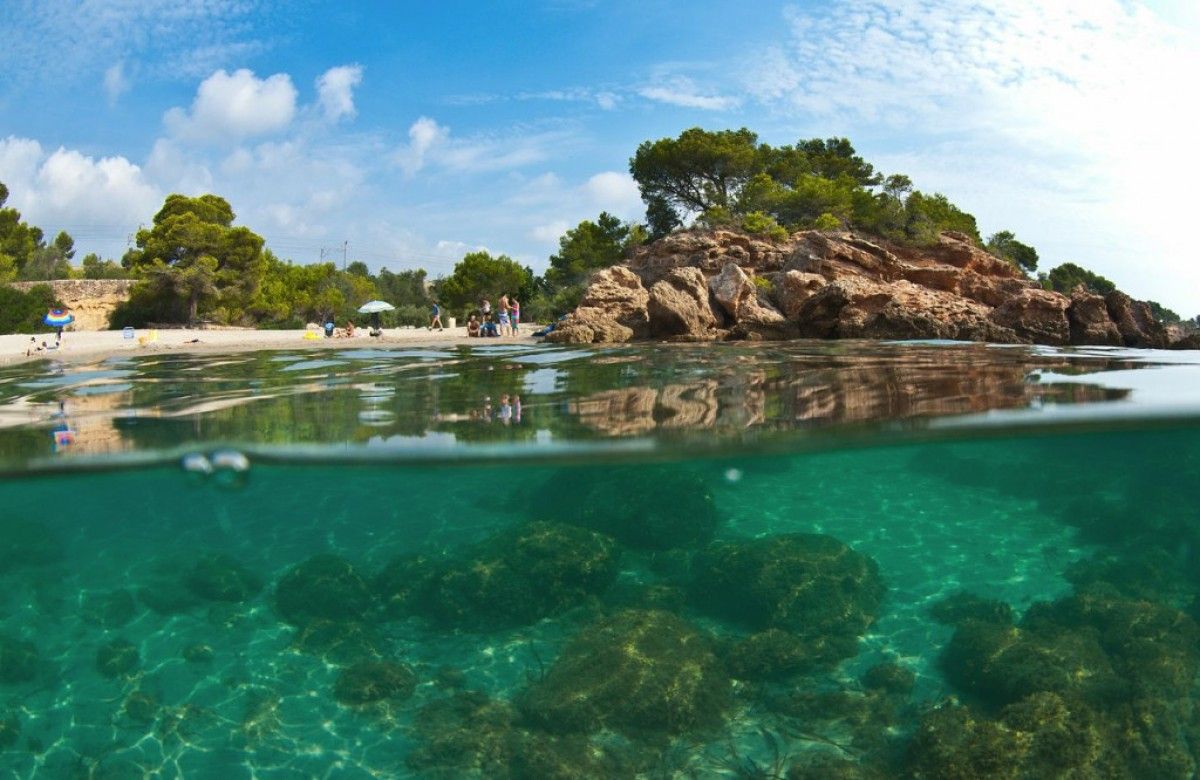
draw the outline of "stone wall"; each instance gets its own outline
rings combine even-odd
[[[131,289],[136,280],[86,279],[72,279],[43,282],[19,282],[10,284],[14,288],[25,291],[38,284],[47,284],[53,288],[56,296],[75,317],[75,323],[67,330],[86,331],[104,330],[108,328],[109,317],[119,304],[129,299]]]

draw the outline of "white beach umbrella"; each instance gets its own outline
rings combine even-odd
[[[377,314],[381,312],[394,310],[394,306],[382,300],[374,300],[366,303],[359,307],[357,311],[363,314]]]

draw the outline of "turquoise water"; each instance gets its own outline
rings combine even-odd
[[[580,351],[549,348],[158,356],[81,365],[35,363],[0,370],[0,777],[911,777],[1194,776],[1200,749],[1195,677],[1200,664],[1200,395],[1200,354],[1112,350],[1070,351],[966,345],[841,343],[759,347],[721,345]]]

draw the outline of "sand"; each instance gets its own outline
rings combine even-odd
[[[120,330],[77,332],[66,332],[60,349],[25,354],[31,340],[31,334],[0,335],[0,365],[10,365],[34,360],[49,359],[75,363],[99,360],[114,355],[143,355],[167,352],[176,353],[229,353],[262,350],[337,349],[353,347],[394,348],[487,344],[535,343],[532,333],[541,326],[522,323],[521,335],[504,338],[474,339],[467,337],[465,327],[435,331],[413,328],[386,329],[380,338],[370,337],[364,329],[353,337],[305,339],[305,330],[195,329],[137,330],[133,339],[126,339]],[[53,334],[36,334],[35,343],[54,344]]]

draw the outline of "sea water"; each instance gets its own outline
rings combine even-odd
[[[1200,383],[1200,354],[1114,350],[1060,350],[953,344],[803,343],[781,346],[660,346],[594,350],[516,347],[120,357],[87,366],[43,361],[0,370],[0,777],[759,777],[1192,776],[1200,758],[1200,720],[1194,684],[1200,661]]]

